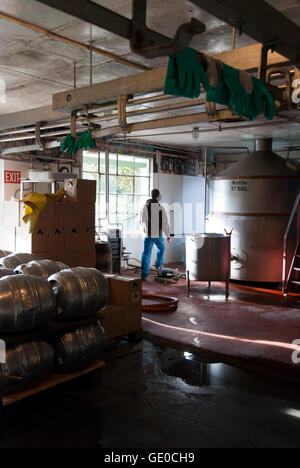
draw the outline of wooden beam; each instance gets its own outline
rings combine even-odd
[[[70,114],[64,114],[61,112],[57,112],[53,111],[51,106],[47,106],[24,111],[6,114],[7,115],[0,115],[0,130],[3,130],[21,127],[31,125],[38,121],[43,122],[51,122],[58,121],[64,119],[70,119]]]
[[[53,109],[49,106],[4,115],[0,115],[0,130],[3,130],[31,125],[37,121],[52,122],[64,119],[69,119],[71,110],[74,108],[79,109],[84,109],[85,107],[82,102],[101,104],[107,102],[116,101],[119,95],[126,94],[140,94],[150,92],[157,90],[162,90],[166,73],[166,68],[160,68],[135,75],[129,78],[122,78],[88,87],[57,94],[53,96]],[[231,66],[250,71],[257,69],[260,58],[261,44],[249,46],[231,51],[222,53],[215,55],[216,58]],[[268,62],[270,67],[277,65],[288,64],[288,59],[276,53],[270,53]],[[69,103],[66,98],[70,95],[71,99]],[[60,109],[65,108],[65,115]],[[83,94],[83,100],[80,98]]]
[[[262,46],[261,44],[253,44],[255,45],[248,46],[233,50],[217,54],[213,57],[223,62],[232,67],[251,72],[258,70],[260,62]],[[290,60],[286,57],[276,52],[269,51],[268,58],[268,67],[287,65],[290,63]]]
[[[141,131],[172,127],[188,125],[192,125],[210,121],[206,112],[200,113],[166,118],[146,121],[129,124],[130,133]],[[93,134],[94,138],[99,138],[107,136],[119,135],[123,135],[124,132],[120,126],[116,126],[94,131]],[[223,109],[218,112],[220,120],[235,119],[239,118],[233,114],[231,110]]]
[[[86,105],[106,103],[122,95],[139,94],[160,91],[163,89],[167,70],[166,67],[148,71],[139,74],[89,86],[55,94],[53,96],[53,109],[56,111],[69,112],[84,109]],[[233,50],[233,51],[221,53],[213,57],[231,66],[245,70],[253,71],[258,68],[260,62],[261,52],[261,44],[255,45]],[[290,62],[287,58],[277,53],[270,53],[268,62],[269,66],[281,65]]]
[[[293,61],[300,59],[300,28],[297,24],[264,0],[253,0],[249,1],[233,0],[190,0],[195,4],[226,23],[254,39],[256,41],[263,44],[272,44],[275,50],[287,56]]]
[[[92,103],[97,104],[107,103],[112,100],[115,100],[118,96],[125,95],[146,93],[162,90],[166,74],[166,68],[160,68],[128,77],[120,78],[106,82],[80,88],[56,94],[53,97],[53,111],[59,111],[70,112],[77,110],[84,109],[84,103],[88,105]]]

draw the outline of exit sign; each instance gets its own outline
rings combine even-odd
[[[4,182],[7,184],[20,184],[21,182],[21,171],[4,171]]]

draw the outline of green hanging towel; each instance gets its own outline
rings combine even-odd
[[[248,94],[240,80],[240,71],[223,63],[223,70],[219,74],[219,79],[216,86],[210,85],[208,77],[202,65],[198,59],[196,51],[191,48],[188,48],[174,57],[170,57],[164,90],[165,94],[173,95],[191,98],[197,98],[200,94],[200,88],[202,84],[206,92],[206,98],[207,102],[214,102],[231,108],[237,115],[242,116],[250,120],[254,120],[261,112],[265,107],[265,116],[268,120],[272,120],[275,114],[275,106],[273,98],[262,81],[252,77],[253,85],[253,92]]]
[[[78,150],[84,149],[88,150],[89,149],[95,149],[97,148],[96,141],[92,136],[91,130],[83,133],[78,136],[77,140],[70,134],[64,139],[61,145],[61,151],[64,152],[70,156],[72,156],[76,154]]]
[[[208,78],[203,67],[197,58],[196,51],[190,47],[175,55],[175,57],[170,57],[168,69],[164,87],[164,93],[167,94],[191,98],[197,98],[200,94],[201,85],[203,85],[206,91],[210,88]]]
[[[247,93],[243,85],[240,80],[240,74],[239,70],[224,64],[223,71],[223,81],[228,91],[229,98],[227,103],[214,100],[211,102],[216,102],[220,104],[224,104],[233,109],[233,110],[237,115],[242,116],[250,120],[255,120],[265,107],[265,116],[268,120],[272,120],[275,114],[275,106],[273,98],[262,81],[252,77],[253,91],[251,94]],[[211,100],[210,91],[207,95],[207,100]]]
[[[70,156],[76,154],[76,141],[74,137],[70,134],[63,140],[63,141],[61,145],[61,151],[65,153]]]
[[[260,113],[264,104],[265,112],[265,116],[267,120],[272,120],[274,117],[276,111],[276,107],[273,98],[271,94],[267,89],[264,83],[260,79],[252,78],[253,82],[253,99],[254,105],[257,111],[259,111],[257,115]]]
[[[91,131],[87,131],[87,132],[82,133],[77,140],[76,147],[76,151],[83,149],[87,150],[90,149],[94,149],[97,147],[96,142],[96,140],[92,138],[92,134]]]

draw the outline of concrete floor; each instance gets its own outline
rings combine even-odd
[[[124,343],[107,357],[107,366],[102,372],[102,382],[84,378],[36,396],[5,409],[7,425],[6,440],[0,448],[143,448],[264,447],[300,447],[299,435],[300,417],[299,385],[288,383],[258,374],[240,370],[221,364],[202,364],[200,358],[175,350],[163,349],[146,341],[135,346]]]
[[[212,287],[208,288],[206,283],[192,282],[190,297],[186,298],[186,285],[183,279],[176,283],[166,284],[156,283],[152,274],[143,285],[143,292],[179,298],[178,310],[170,312],[143,312],[143,329],[145,336],[158,344],[184,350],[233,365],[238,365],[242,362],[246,367],[265,372],[270,372],[278,377],[293,378],[300,380],[300,366],[293,363],[292,356],[294,351],[300,351],[294,341],[300,339],[300,306],[299,297],[283,297],[281,293],[275,294],[260,289],[244,287],[237,284],[230,284],[230,297],[226,301],[224,283],[212,283]],[[131,270],[127,275],[136,275]]]

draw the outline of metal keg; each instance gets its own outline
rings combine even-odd
[[[230,241],[231,237],[227,235],[217,234],[212,233],[210,234],[192,234],[186,236],[186,270],[189,271],[191,281],[227,281],[230,274],[230,264],[231,260],[230,245]]]
[[[55,346],[55,353],[58,367],[60,371],[66,371],[81,367],[89,363],[92,363],[94,360],[99,359],[106,346],[106,339],[105,332],[100,323],[96,323],[83,327],[66,334],[59,339]]]
[[[14,271],[10,269],[4,268],[0,268],[0,278],[2,278],[6,276],[11,276],[15,275]]]
[[[15,275],[0,278],[0,336],[19,333],[35,329],[46,326],[55,312],[55,297],[51,286],[48,281],[42,278],[22,275]]]
[[[51,372],[54,366],[54,360],[55,360],[53,347],[44,342],[37,341],[20,344],[12,348],[8,348],[6,352],[6,364],[0,364],[1,375],[8,376],[13,376],[20,377],[22,380],[10,380],[0,377],[0,387],[2,391],[13,390],[19,389],[33,380],[44,376]]]
[[[7,256],[11,254],[11,252],[0,250],[0,259]]]
[[[17,254],[11,254],[7,256],[0,259],[0,264],[3,267],[14,270],[17,267],[22,264],[25,264],[34,260],[39,260],[41,259],[38,255],[25,253],[19,253]]]
[[[58,272],[70,268],[62,262],[47,260],[35,260],[25,264],[20,265],[14,270],[15,274],[21,274],[25,275],[38,276],[47,279],[52,275]]]
[[[103,274],[96,269],[90,268],[77,267],[72,269],[62,271],[51,276],[48,280],[53,287],[57,303],[57,317],[63,320],[67,320],[92,316],[104,307],[107,301],[109,293],[108,283]]]

